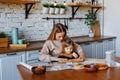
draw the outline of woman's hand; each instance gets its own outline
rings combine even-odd
[[[80,53],[79,59],[80,58],[81,60],[82,58],[84,62],[85,58],[84,52]]]
[[[79,59],[83,60],[84,62],[85,60],[85,56],[80,56]]]
[[[68,59],[59,58],[58,61],[58,62],[63,63],[67,61]]]

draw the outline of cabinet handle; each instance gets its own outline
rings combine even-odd
[[[83,44],[85,45],[90,45],[90,43],[88,42],[86,43]]]
[[[101,43],[104,41],[101,40],[96,42]]]
[[[16,55],[16,53],[11,53],[7,54],[8,56],[11,55]]]
[[[40,61],[39,58],[38,61]]]
[[[112,41],[114,39],[110,39],[107,41]]]

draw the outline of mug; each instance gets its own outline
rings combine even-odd
[[[23,44],[23,40],[21,38],[19,41],[18,39],[18,44]]]

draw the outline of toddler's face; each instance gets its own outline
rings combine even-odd
[[[67,54],[71,54],[71,53],[73,50],[73,46],[69,45],[71,46],[65,47],[65,51]]]

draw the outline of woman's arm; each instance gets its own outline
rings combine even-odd
[[[54,50],[53,46],[50,44],[52,42],[49,40],[45,42],[41,51],[39,54],[39,59],[42,61],[50,62],[51,61],[58,61],[58,58],[57,57],[53,57],[51,53],[53,49]]]
[[[59,50],[56,50],[54,49],[60,45],[56,46],[57,42],[56,44],[54,43],[50,40],[49,40],[44,43],[46,44],[44,44],[42,49],[40,53],[39,54],[39,59],[42,61],[48,62],[55,61],[63,61],[67,59],[58,58],[58,56],[53,56],[55,54],[56,55],[56,54],[59,55],[61,53],[58,53],[62,51],[58,49]],[[54,53],[53,52],[54,50]],[[55,53],[55,51],[56,51],[56,52]]]
[[[85,57],[84,52],[81,46],[75,43],[74,42],[75,51],[79,54],[79,58],[82,58],[84,61]]]

